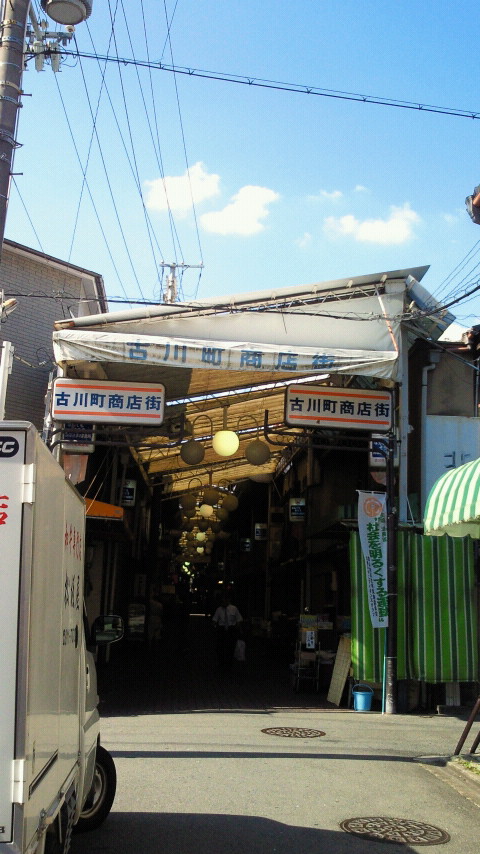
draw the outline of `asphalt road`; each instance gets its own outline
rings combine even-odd
[[[208,711],[110,716],[102,721],[103,744],[114,756],[118,777],[117,794],[113,809],[103,826],[94,832],[73,837],[72,854],[204,854],[225,850],[231,854],[365,854],[401,854],[425,850],[431,824],[440,830],[440,837],[431,831],[438,845],[444,831],[451,838],[440,849],[449,854],[477,854],[480,822],[480,776],[461,772],[448,761],[463,730],[464,719],[435,715],[382,715],[378,712],[286,709],[275,711]],[[342,820],[359,817],[388,817],[417,823],[411,844],[365,840],[339,828]],[[262,733],[263,728],[288,728],[280,735]],[[306,730],[316,730],[326,734],[310,738]]]

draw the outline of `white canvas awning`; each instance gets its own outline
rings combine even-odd
[[[326,368],[336,373],[346,373],[395,379],[398,374],[399,330],[405,302],[406,276],[404,272],[283,289],[276,292],[260,292],[195,303],[164,305],[58,322],[54,340],[56,357],[59,364],[92,360],[190,368],[229,370],[278,374],[317,372]],[[63,330],[70,327],[68,336]],[[81,334],[87,327],[90,333]]]

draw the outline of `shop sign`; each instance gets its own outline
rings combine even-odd
[[[388,627],[387,567],[387,531],[386,508],[386,493],[366,492],[359,491],[358,516],[359,533],[362,551],[365,561],[368,599],[371,621],[374,628]]]
[[[376,469],[386,469],[386,457],[385,452],[388,452],[388,440],[385,436],[372,434],[370,443],[369,456],[369,467]],[[395,441],[394,460],[394,464],[397,468],[399,464],[399,443]]]
[[[289,501],[289,520],[293,522],[300,522],[305,521],[306,512],[305,499],[303,498],[291,498]]]
[[[254,534],[256,541],[263,541],[267,540],[267,535],[268,527],[266,523],[255,523]]]
[[[131,507],[135,506],[136,492],[136,488],[137,484],[136,480],[125,480],[122,490],[122,498],[121,502],[122,506],[127,507]]]
[[[374,390],[335,388],[326,386],[292,385],[286,389],[285,408],[285,422],[291,426],[301,426],[339,428],[353,430],[373,429],[377,432],[388,432],[392,425],[392,400],[390,392],[382,390]]]
[[[54,383],[52,402],[52,418],[57,421],[120,424],[159,425],[163,424],[165,401],[165,387],[160,384],[113,382],[97,380],[82,380],[63,378],[57,378]]]
[[[66,422],[62,432],[62,449],[68,453],[76,453],[80,454],[93,453],[95,449],[95,428],[93,424]]]

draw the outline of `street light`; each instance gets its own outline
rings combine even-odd
[[[51,19],[62,25],[75,25],[81,23],[89,17],[92,11],[92,0],[41,0],[41,6]]]

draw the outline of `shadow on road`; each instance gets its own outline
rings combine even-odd
[[[365,854],[366,850],[370,854],[391,854],[407,854],[414,851],[409,845],[388,842],[387,849],[382,841],[368,841],[341,830],[328,830],[321,828],[321,815],[317,816],[319,828],[312,828],[291,826],[263,817],[213,814],[204,815],[192,814],[112,813],[101,828],[91,833],[78,835],[73,838],[71,854],[133,854],[140,851],[144,854],[194,854],[209,854],[213,851],[226,851],[230,854],[290,854],[297,852],[304,854]]]

